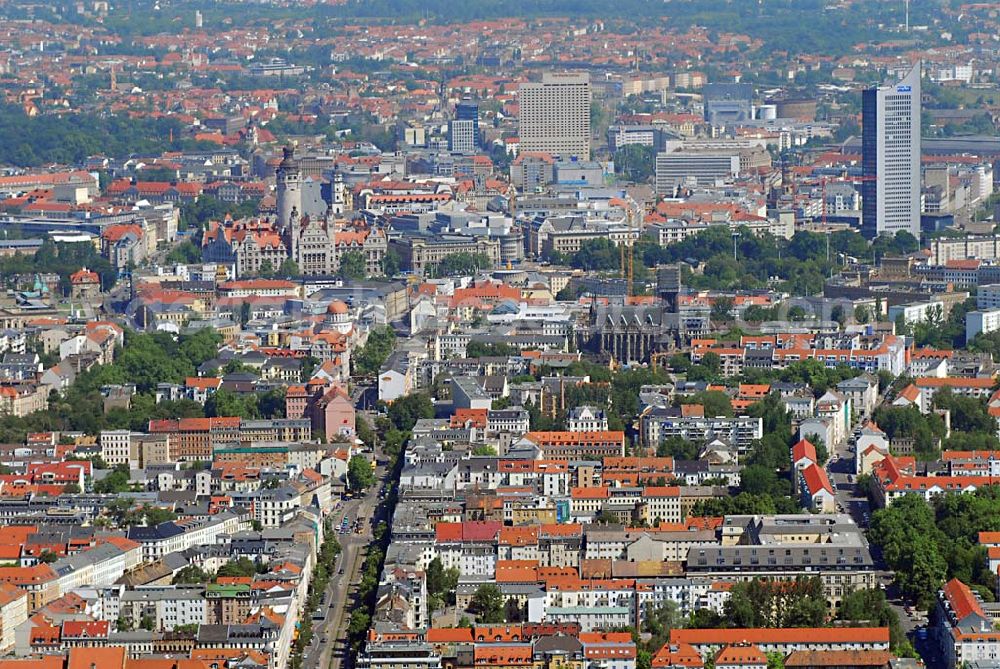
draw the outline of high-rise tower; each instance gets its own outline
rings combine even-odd
[[[898,83],[868,89],[863,92],[862,162],[865,179],[862,183],[862,232],[869,238],[884,234],[893,235],[900,231],[908,231],[919,239],[921,182],[920,162],[921,148],[921,65],[919,61]]]
[[[574,157],[589,161],[591,133],[590,122],[591,90],[589,75],[585,73],[544,73],[541,83],[525,83],[520,86],[518,95],[519,109],[519,134],[520,150],[527,152],[543,152],[555,156]]]
[[[301,174],[298,161],[294,158],[294,147],[283,147],[283,158],[276,171],[277,193],[277,213],[279,225],[286,226],[291,221],[293,211],[301,215],[302,206]]]

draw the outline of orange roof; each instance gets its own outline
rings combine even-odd
[[[43,656],[32,658],[26,658],[8,659],[0,660],[0,669],[64,669],[64,657],[61,655],[43,655]]]
[[[944,387],[967,388],[980,388],[987,389],[992,388],[995,381],[993,377],[975,377],[971,378],[957,377],[947,377],[943,378],[933,377],[918,377],[913,383],[919,387]]]
[[[58,577],[48,564],[39,564],[28,567],[0,567],[0,582],[10,583],[16,585],[33,585],[50,581]]]
[[[0,583],[0,606],[4,606],[9,603],[17,600],[23,597],[27,597],[27,592],[7,583]]]
[[[532,665],[532,647],[528,645],[520,645],[477,644],[474,649],[474,664],[496,666],[519,664],[517,665]]]
[[[609,496],[609,488],[601,486],[603,487],[575,487],[571,489],[571,499],[607,499]]]
[[[814,496],[823,489],[832,495],[833,491],[827,473],[823,468],[816,464],[811,464],[802,471],[802,475],[809,493]]]
[[[889,644],[889,629],[885,627],[850,627],[848,628],[769,628],[675,629],[671,631],[670,638],[671,643],[687,643],[693,645],[712,645],[750,643],[762,644],[825,643],[868,643]]]
[[[982,608],[977,598],[966,584],[957,579],[953,579],[944,585],[943,592],[957,620],[960,621],[973,614],[989,619]]]
[[[806,439],[802,439],[793,446],[792,451],[792,459],[793,463],[803,459],[806,459],[814,463],[818,461],[816,450],[814,445]]]
[[[681,491],[679,487],[675,486],[653,486],[643,488],[643,497],[679,497]]]
[[[472,643],[474,639],[472,627],[468,628],[429,628],[426,632],[425,637],[427,642],[432,644],[439,643]]]
[[[576,444],[599,443],[614,441],[624,443],[624,431],[583,431],[579,432],[561,431],[533,431],[525,434],[524,436],[537,444]]]
[[[767,658],[755,644],[748,645],[728,646],[724,648],[716,655],[715,662],[715,666],[767,666],[768,662]]]
[[[117,647],[104,647],[70,648],[69,653],[69,658],[66,669],[123,669],[125,664],[126,650],[122,645]]]
[[[501,528],[498,541],[502,545],[523,546],[530,545],[534,545],[538,543],[538,527],[521,527],[505,526]]]

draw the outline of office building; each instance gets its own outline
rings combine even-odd
[[[519,139],[521,152],[541,152],[556,156],[574,157],[590,159],[590,115],[591,91],[589,75],[585,73],[545,73],[540,83],[535,82],[522,84],[519,89],[520,119]]]
[[[897,83],[868,89],[863,92],[862,162],[865,179],[862,184],[862,232],[869,237],[906,231],[919,238],[921,205],[920,156],[920,89],[921,67],[919,61],[906,76]]]
[[[704,93],[704,116],[706,121],[712,125],[723,125],[753,120],[753,88],[750,84],[728,83],[712,83],[705,86]]]
[[[449,124],[448,148],[450,152],[466,153],[470,153],[474,152],[476,147],[475,122],[471,120],[453,119]]]
[[[478,102],[470,100],[464,100],[456,105],[455,114],[455,120],[462,121],[471,121],[473,124],[473,133],[474,141],[478,144],[479,130],[479,107]]]
[[[738,152],[704,152],[675,151],[657,154],[655,166],[655,182],[656,192],[660,194],[670,192],[679,186],[710,186],[721,180],[724,181],[738,176],[740,171],[740,156]]]

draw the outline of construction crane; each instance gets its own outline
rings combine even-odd
[[[634,209],[627,205],[628,236],[619,246],[620,258],[620,275],[622,279],[626,279],[626,297],[631,297],[634,289],[634,241],[632,238],[632,232],[634,228]]]
[[[661,360],[665,360],[669,358],[673,353],[666,351],[659,351],[651,353],[650,358],[650,363],[651,367],[655,370],[659,366],[658,363]]]
[[[626,281],[626,296],[631,297],[634,289],[633,285],[634,279],[634,252],[631,240],[621,242],[619,247],[620,255],[620,277]]]

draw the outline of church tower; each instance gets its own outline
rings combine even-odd
[[[277,191],[277,208],[278,224],[284,227],[290,224],[294,215],[300,215],[302,210],[301,174],[298,161],[294,158],[294,147],[283,147],[283,158],[276,171]]]
[[[330,209],[331,214],[342,215],[345,210],[345,186],[343,176],[340,172],[336,172],[333,177],[332,203]]]

